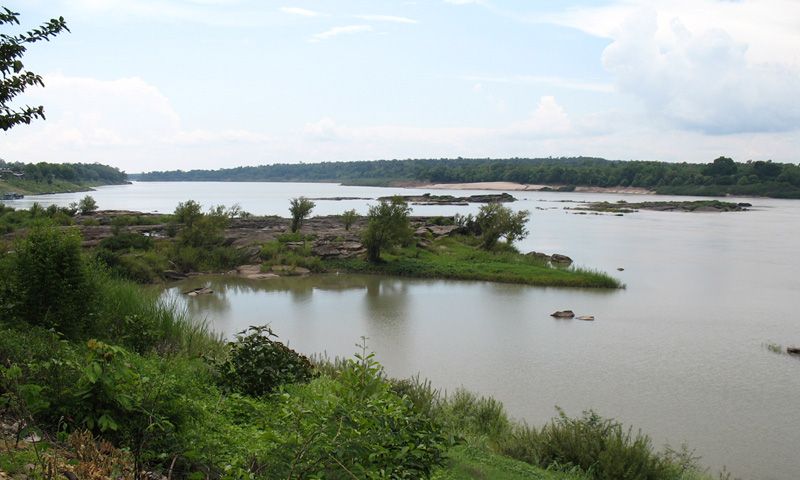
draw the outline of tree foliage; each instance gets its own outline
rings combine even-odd
[[[367,251],[367,257],[370,262],[379,262],[381,250],[406,242],[410,239],[412,234],[409,221],[410,208],[401,197],[395,196],[389,201],[383,200],[377,205],[370,206],[368,213],[368,223],[363,235],[363,241]]]
[[[528,233],[526,226],[530,213],[526,210],[522,210],[515,213],[509,208],[497,203],[489,203],[481,207],[475,220],[481,232],[482,244],[482,248],[489,250],[495,247],[500,239],[505,238],[506,243],[511,244],[515,241],[526,237]]]
[[[81,238],[75,230],[63,231],[51,226],[37,226],[31,229],[27,237],[18,241],[15,247],[14,283],[13,290],[16,318],[32,324],[54,329],[69,336],[77,336],[83,331],[89,320],[88,315],[94,293],[86,266],[81,259]]]
[[[315,203],[307,198],[301,196],[301,197],[290,199],[290,213],[292,218],[291,223],[291,231],[294,233],[300,229],[304,220],[308,217],[310,213],[315,206]]]
[[[708,164],[647,161],[620,161],[589,157],[555,157],[551,158],[514,158],[500,159],[480,158],[387,160],[319,163],[315,164],[277,164],[206,171],[202,170],[161,172],[153,172],[136,177],[146,181],[327,181],[366,185],[386,185],[396,181],[406,181],[440,183],[454,183],[500,181],[561,186],[567,189],[574,186],[601,187],[634,187],[651,189],[663,194],[720,196],[718,195],[758,195],[791,198],[800,198],[800,165],[767,161],[734,162],[735,172],[727,158],[722,157]]]
[[[21,33],[16,35],[0,34],[0,71],[2,75],[0,82],[0,128],[6,131],[15,126],[22,123],[29,124],[33,119],[45,119],[44,106],[30,107],[32,106],[16,107],[11,103],[30,86],[45,86],[41,76],[26,69],[21,60],[29,45],[43,40],[48,41],[63,31],[69,31],[63,17],[59,17],[25,33]],[[0,26],[19,25],[19,14],[4,7],[0,11]]]
[[[343,224],[344,224],[345,230],[349,231],[351,226],[352,226],[358,217],[357,213],[355,209],[351,209],[344,212],[341,216]]]
[[[96,211],[98,207],[97,203],[93,197],[89,195],[87,195],[78,202],[77,208],[82,215],[86,215]]]

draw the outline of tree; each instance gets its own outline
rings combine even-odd
[[[482,233],[482,243],[481,247],[487,250],[493,249],[497,244],[501,237],[505,237],[506,242],[510,244],[519,239],[525,238],[529,233],[525,226],[529,218],[530,214],[526,209],[515,213],[509,208],[497,203],[490,203],[481,207],[477,216],[476,221]]]
[[[82,215],[86,215],[95,211],[98,209],[98,205],[92,196],[88,195],[79,201],[77,208]]]
[[[33,120],[38,118],[45,119],[43,106],[32,107],[28,106],[16,108],[10,105],[15,98],[31,86],[45,86],[41,76],[25,69],[21,59],[27,49],[27,45],[44,40],[48,41],[63,31],[69,31],[63,16],[57,19],[53,19],[39,27],[28,32],[15,35],[0,34],[0,72],[2,76],[0,83],[0,128],[7,130],[21,123],[29,124]],[[19,25],[19,14],[4,7],[0,10],[0,25]]]
[[[85,329],[90,318],[88,314],[95,291],[85,265],[81,257],[81,238],[76,230],[63,231],[51,226],[37,226],[32,229],[26,238],[17,241],[15,248],[16,254],[14,265],[14,293],[16,297],[15,311],[17,318],[32,324],[54,329],[73,338],[81,334]]]
[[[380,262],[380,253],[382,249],[407,242],[412,236],[409,220],[410,208],[401,197],[395,196],[389,201],[383,200],[377,205],[370,206],[368,213],[368,224],[363,236],[363,241],[367,251],[367,259],[371,262]]]
[[[290,213],[292,217],[291,226],[291,231],[294,233],[298,231],[301,227],[303,222],[308,216],[315,206],[315,203],[305,197],[291,198],[290,205]]]
[[[350,228],[357,218],[357,213],[355,209],[351,209],[344,212],[341,216],[345,228],[349,232]]]

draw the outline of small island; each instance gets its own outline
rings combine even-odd
[[[686,201],[663,201],[629,202],[621,200],[615,203],[604,201],[587,203],[577,207],[567,207],[568,210],[597,212],[618,214],[633,213],[639,210],[646,210],[668,212],[739,212],[746,211],[752,204],[742,202],[738,203],[714,200]]]

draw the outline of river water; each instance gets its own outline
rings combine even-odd
[[[738,213],[677,213],[644,211],[619,217],[606,215],[575,215],[563,210],[562,200],[638,200],[652,197],[600,194],[515,192],[520,201],[510,207],[531,210],[530,236],[519,244],[520,250],[567,254],[579,265],[609,272],[626,283],[627,289],[614,291],[532,287],[475,282],[417,280],[369,276],[330,275],[262,281],[212,278],[191,280],[212,285],[215,295],[188,299],[175,294],[189,283],[166,291],[228,336],[253,324],[270,323],[283,340],[302,353],[326,353],[330,357],[351,355],[362,334],[392,376],[419,374],[449,392],[461,386],[502,400],[513,417],[539,425],[553,416],[557,405],[573,416],[590,408],[650,433],[656,445],[689,443],[707,467],[717,470],[724,465],[738,477],[789,480],[800,476],[800,359],[768,351],[766,342],[800,346],[800,254],[800,201],[741,199],[753,203],[751,211]],[[347,187],[332,184],[208,183],[137,183],[126,186],[103,187],[91,193],[101,208],[170,212],[180,200],[194,199],[207,206],[238,203],[250,213],[288,215],[288,198],[303,195],[310,197],[350,196],[365,197],[420,193],[426,190]],[[352,207],[364,214],[370,201],[318,201],[314,214],[336,214]],[[414,214],[431,215],[475,212],[479,206],[414,206]],[[86,194],[36,196],[7,204],[23,208],[34,201],[64,205]],[[548,314],[563,308],[597,316],[594,322],[552,319]]]

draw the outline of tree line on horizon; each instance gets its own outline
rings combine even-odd
[[[663,194],[720,196],[727,195],[751,195],[784,198],[800,198],[800,165],[767,161],[736,162],[729,157],[720,157],[709,163],[674,163],[655,161],[619,161],[593,157],[523,158],[496,159],[460,158],[454,159],[423,159],[356,161],[244,166],[214,170],[160,171],[131,175],[132,179],[143,181],[214,181],[335,182],[363,185],[385,186],[395,182],[460,183],[500,181],[546,185],[647,188]]]
[[[53,163],[43,162],[35,163],[7,162],[0,159],[0,172],[4,171],[22,174],[21,179],[37,182],[63,181],[80,184],[84,183],[93,184],[121,184],[127,182],[128,178],[127,174],[115,167],[97,163]],[[0,180],[5,180],[7,175],[0,175]]]

